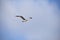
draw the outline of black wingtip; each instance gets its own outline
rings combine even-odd
[[[22,17],[18,15],[17,15],[16,17]]]

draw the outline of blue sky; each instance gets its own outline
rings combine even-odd
[[[0,27],[2,28],[2,32],[1,30],[3,40],[51,40],[49,39],[54,40],[58,40],[58,24],[59,20],[58,22],[59,19],[58,14],[59,16],[59,11],[60,5],[59,4],[59,0],[54,0],[56,1],[52,0],[47,0],[49,1],[45,0],[47,1],[43,0],[44,1],[40,0],[34,0],[36,1],[32,0],[27,1],[23,0],[24,1],[20,0],[2,0],[1,5],[2,5],[1,9],[2,7],[1,20],[2,24],[1,22],[2,26]],[[17,15],[22,15],[27,18],[31,16],[33,17],[33,19],[26,23],[22,23],[20,19],[15,17]]]
[[[60,9],[60,0],[49,0],[49,2],[54,3],[56,3],[59,9]]]

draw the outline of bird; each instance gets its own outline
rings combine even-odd
[[[18,17],[22,19],[23,21],[21,22],[25,22],[29,21],[22,16],[17,15],[16,17]],[[29,17],[29,19],[32,19],[32,17]]]

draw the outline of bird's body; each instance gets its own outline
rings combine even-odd
[[[21,17],[20,18],[24,20],[21,22],[25,22],[29,21],[22,16],[15,16],[17,17]],[[29,18],[32,19],[32,17]]]

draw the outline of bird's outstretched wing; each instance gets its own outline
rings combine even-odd
[[[27,20],[22,16],[17,16],[15,17],[19,17],[23,19],[23,20]]]

